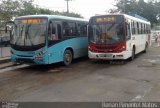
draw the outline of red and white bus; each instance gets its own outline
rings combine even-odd
[[[88,45],[88,54],[90,59],[96,59],[115,60],[125,60],[129,58],[132,60],[135,58],[135,55],[143,51],[146,52],[146,51],[148,47],[150,37],[150,30],[151,26],[150,22],[143,18],[137,15],[136,16],[132,16],[124,14],[113,14],[111,15],[105,15],[95,16],[91,17],[89,22],[88,29],[88,36],[89,40]]]

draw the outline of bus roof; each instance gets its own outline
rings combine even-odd
[[[34,17],[38,18],[45,17],[43,18],[53,19],[57,19],[68,20],[81,21],[88,22],[88,20],[87,19],[72,17],[65,16],[57,15],[28,15],[24,16],[17,17],[14,19],[28,18],[36,18]]]
[[[122,15],[123,16],[126,18],[136,21],[143,23],[150,24],[150,22],[142,19],[142,18],[135,17],[130,15],[124,14],[104,14],[106,15],[101,15],[90,17],[93,18],[94,17],[107,16],[111,15],[116,16]]]
[[[150,22],[141,18],[138,17],[125,14],[123,14],[125,17],[130,19],[136,21],[148,24],[150,24]]]
[[[131,13],[127,14],[129,15],[143,20],[148,21],[147,19],[137,14]]]

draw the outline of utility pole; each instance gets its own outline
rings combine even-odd
[[[72,0],[65,0],[67,3],[67,15],[69,12],[69,6],[68,2]]]
[[[123,3],[124,7],[124,15],[126,12],[126,0],[124,0],[124,5]]]

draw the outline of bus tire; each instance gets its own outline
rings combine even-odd
[[[135,58],[135,47],[133,47],[132,50],[132,54],[130,58],[130,59],[132,62]]]
[[[72,50],[66,49],[64,52],[63,58],[63,62],[65,66],[68,66],[72,63],[73,55],[71,51]]]
[[[146,53],[148,48],[148,43],[146,42],[144,51],[142,52]]]

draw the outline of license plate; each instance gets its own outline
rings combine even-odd
[[[112,54],[101,54],[98,56],[103,57],[112,57]]]

